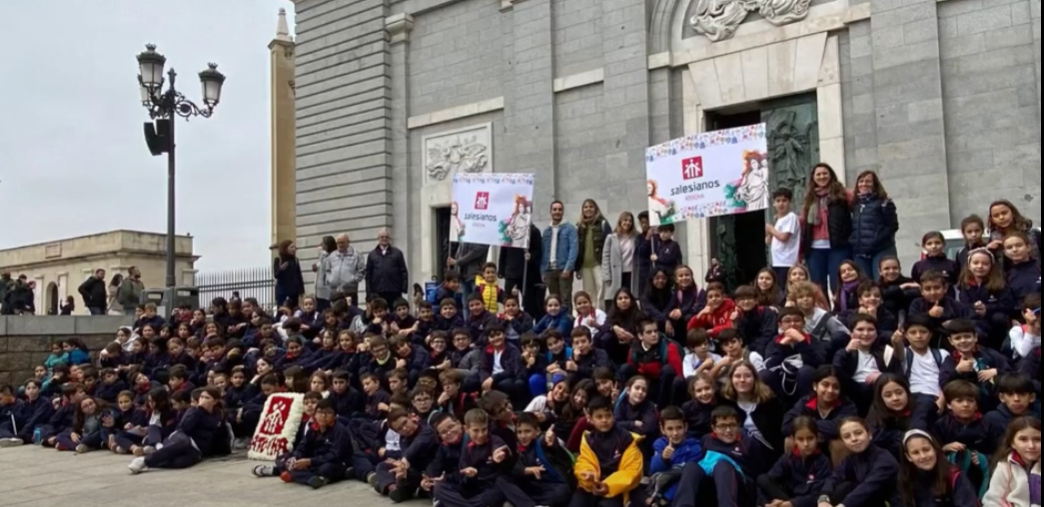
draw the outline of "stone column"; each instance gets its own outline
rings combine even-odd
[[[275,244],[282,240],[296,240],[296,230],[295,129],[294,54],[295,44],[289,33],[285,9],[280,9],[279,13],[276,36],[268,46],[270,53],[271,148],[271,243]]]
[[[394,242],[403,251],[410,266],[419,265],[419,252],[410,252],[409,218],[412,212],[409,189],[423,184],[423,175],[418,167],[411,171],[411,165],[409,145],[409,133],[407,129],[409,88],[408,60],[409,56],[409,36],[414,24],[413,17],[407,13],[401,13],[388,17],[385,21],[390,47],[391,101],[390,115],[391,133],[391,176],[395,187],[401,190],[392,193],[392,207],[396,211],[392,217]],[[421,219],[431,219],[428,215]]]

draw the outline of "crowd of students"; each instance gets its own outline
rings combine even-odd
[[[478,275],[490,277],[460,303],[460,278],[452,269],[445,276],[435,302],[371,299],[365,309],[354,308],[343,294],[331,294],[332,307],[320,312],[314,296],[270,315],[253,300],[213,300],[211,314],[180,308],[168,324],[150,304],[139,309],[138,320],[93,360],[77,339],[63,341],[22,387],[0,386],[0,447],[33,444],[68,452],[108,451],[132,456],[131,472],[187,467],[248,445],[268,397],[279,392],[303,393],[304,417],[292,451],[252,473],[318,488],[344,480],[364,481],[395,503],[426,496],[443,507],[536,506],[583,507],[694,506],[710,502],[720,506],[815,507],[1040,506],[1040,318],[1039,249],[1024,229],[1010,226],[1004,236],[983,241],[987,225],[973,217],[961,224],[968,244],[955,259],[946,259],[938,232],[925,235],[925,256],[905,278],[896,256],[880,256],[872,274],[858,261],[842,260],[836,269],[836,287],[814,283],[804,264],[765,269],[750,284],[727,290],[712,272],[701,288],[686,265],[666,269],[654,262],[638,295],[626,286],[616,289],[605,312],[586,291],[567,300],[549,294],[539,320],[524,312],[516,294],[496,287],[497,265],[487,263]],[[772,226],[765,229],[775,254],[800,236]],[[779,223],[789,214],[789,192],[774,195]],[[1008,224],[1024,221],[1011,206]]]

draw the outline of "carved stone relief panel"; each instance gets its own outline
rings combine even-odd
[[[732,38],[740,25],[753,13],[776,26],[780,26],[807,19],[813,0],[693,0],[694,7],[688,23],[696,33],[705,36],[714,43]]]
[[[453,131],[439,133],[424,137],[422,141],[423,166],[426,183],[437,183],[449,181],[454,173],[460,172],[469,173],[492,172],[492,124],[487,123]]]

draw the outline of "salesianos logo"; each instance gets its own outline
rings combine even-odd
[[[685,180],[690,180],[704,177],[703,176],[704,171],[702,157],[694,157],[690,158],[682,159],[682,178]]]
[[[476,210],[487,210],[489,205],[489,193],[484,191],[476,193],[474,208]]]

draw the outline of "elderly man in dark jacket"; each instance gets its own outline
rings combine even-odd
[[[105,279],[105,270],[99,269],[95,271],[94,276],[89,278],[82,283],[78,290],[84,301],[85,306],[89,311],[91,315],[106,315],[108,294]]]
[[[390,245],[390,232],[386,229],[382,229],[378,234],[378,246],[368,254],[365,273],[366,288],[369,300],[378,297],[385,299],[390,306],[407,292],[409,284],[409,273],[402,251]]]

